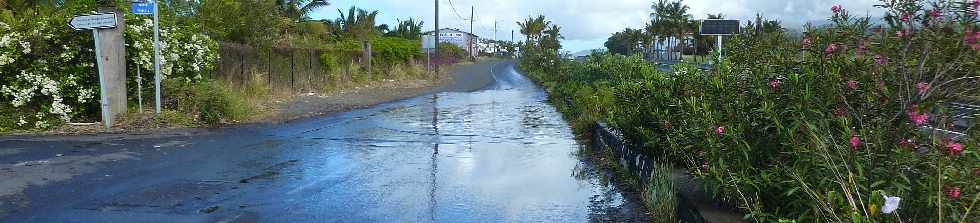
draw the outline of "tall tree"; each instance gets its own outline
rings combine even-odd
[[[386,33],[387,36],[392,36],[416,40],[421,38],[423,25],[423,21],[416,22],[413,18],[410,18],[406,20],[397,20],[398,24],[394,29]]]
[[[551,22],[546,20],[546,19],[542,14],[537,17],[531,17],[527,18],[524,22],[517,22],[518,26],[520,27],[520,31],[526,38],[525,44],[529,44],[531,46],[536,46],[539,40],[543,33],[551,24]]]
[[[361,41],[363,44],[365,54],[364,61],[366,68],[371,72],[371,62],[372,52],[370,40],[376,36],[379,32],[375,24],[378,11],[367,11],[363,9],[359,9],[355,7],[351,7],[346,15],[345,15],[343,11],[338,9],[340,16],[335,22],[339,24],[340,32],[344,35],[349,36]]]
[[[330,4],[328,0],[276,0],[276,3],[279,8],[280,12],[287,17],[295,21],[302,21],[309,20],[309,15],[315,10],[329,6]]]

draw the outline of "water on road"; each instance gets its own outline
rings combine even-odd
[[[53,198],[24,202],[24,210],[9,215],[9,221],[78,221],[203,222],[214,221],[247,222],[571,222],[646,221],[644,211],[634,194],[626,193],[605,181],[603,175],[576,154],[580,147],[567,124],[547,101],[547,95],[529,80],[516,72],[511,63],[500,62],[491,66],[495,82],[483,90],[474,92],[443,92],[359,110],[285,124],[229,130],[202,136],[190,136],[158,140],[120,141],[115,151],[140,152],[135,147],[163,149],[180,146],[163,155],[149,152],[138,160],[126,161],[148,163],[154,160],[166,160],[172,163],[111,170],[121,176],[103,180],[72,180],[43,188],[27,189],[27,197],[50,193]],[[65,197],[85,186],[105,188],[69,201]],[[103,177],[102,171],[86,175]]]

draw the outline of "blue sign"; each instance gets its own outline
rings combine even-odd
[[[132,13],[138,15],[152,15],[153,13],[155,4],[152,2],[133,2],[132,5]]]

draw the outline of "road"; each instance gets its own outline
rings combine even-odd
[[[482,66],[491,69],[461,69],[467,72],[482,72],[493,79],[491,84],[478,91],[450,91],[426,95],[358,110],[280,124],[260,124],[230,128],[181,130],[148,135],[105,135],[62,137],[8,137],[0,140],[0,222],[567,222],[648,221],[637,194],[624,191],[607,181],[606,175],[575,154],[581,146],[573,139],[572,130],[553,107],[546,103],[546,93],[517,72],[512,62],[491,62]]]

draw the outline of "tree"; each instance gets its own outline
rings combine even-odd
[[[653,20],[657,21],[657,25],[662,26],[663,34],[672,35],[675,39],[679,40],[685,37],[690,28],[690,19],[691,15],[687,12],[691,9],[680,0],[669,2],[665,0],[658,0],[658,2],[653,3],[651,7],[653,11],[650,15]],[[668,37],[668,59],[671,59],[672,52],[676,51],[675,46],[681,43],[672,43]]]
[[[378,11],[368,11],[354,7],[350,7],[346,16],[343,11],[338,9],[340,16],[335,22],[339,24],[339,30],[342,34],[353,38],[359,40],[363,43],[365,55],[364,56],[364,62],[366,67],[369,72],[371,71],[371,61],[372,53],[370,40],[378,34],[379,32],[375,24]]]
[[[615,33],[609,38],[605,44],[606,48],[611,52],[629,56],[636,53],[640,46],[643,40],[647,34],[643,32],[643,30],[627,28],[625,30]]]
[[[392,30],[386,33],[386,36],[391,36],[404,38],[408,39],[417,40],[421,38],[423,25],[423,21],[416,22],[413,18],[410,18],[406,20],[398,20],[397,26]]]
[[[314,10],[329,6],[330,4],[328,0],[277,0],[276,3],[280,12],[281,13],[288,18],[296,22],[308,20],[309,18],[309,14],[313,12]]]
[[[531,17],[527,18],[524,22],[517,22],[521,33],[526,36],[525,44],[529,44],[531,46],[536,46],[543,32],[551,25],[551,21],[546,21],[546,19],[542,14],[537,17]]]

